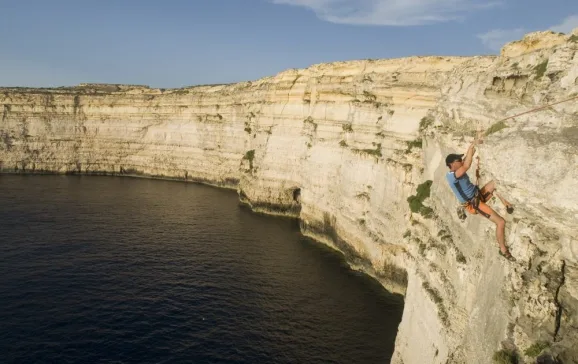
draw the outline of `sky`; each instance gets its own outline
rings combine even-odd
[[[228,83],[254,80],[294,68],[304,68],[318,63],[364,59],[396,58],[419,55],[462,56],[497,54],[504,43],[522,38],[525,33],[542,30],[551,30],[567,33],[578,26],[578,0],[163,0],[0,0],[0,86],[56,87],[76,85],[83,82],[149,85],[153,87],[174,88],[194,85]]]

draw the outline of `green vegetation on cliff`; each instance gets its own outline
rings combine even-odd
[[[429,207],[423,205],[423,201],[430,196],[430,191],[433,180],[428,180],[421,184],[417,188],[416,195],[413,195],[407,198],[409,204],[410,210],[414,213],[419,213],[423,216],[427,218],[433,217],[434,211]]]

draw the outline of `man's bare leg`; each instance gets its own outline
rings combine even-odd
[[[488,194],[489,193],[491,197],[496,187],[495,186],[495,182],[492,180],[491,180],[483,186],[480,190],[480,191],[484,196]]]
[[[496,189],[495,182],[492,180],[482,187],[480,191],[482,195],[486,201],[493,195],[497,196],[498,198],[501,202],[506,208],[508,213],[512,213],[513,212],[513,208],[512,204],[495,191]]]
[[[492,209],[490,208],[491,211],[489,220],[496,224],[496,236],[501,252],[505,255],[509,254],[509,250],[505,244],[505,227],[506,223],[504,219]]]

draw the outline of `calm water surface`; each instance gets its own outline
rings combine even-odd
[[[402,297],[389,294],[367,277],[350,271],[338,255],[326,248],[301,236],[295,221],[255,214],[240,206],[235,192],[198,185],[155,180],[103,177],[0,175],[0,363],[389,363],[403,307]]]

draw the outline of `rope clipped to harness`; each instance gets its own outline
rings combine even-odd
[[[481,194],[479,188],[476,187],[476,190],[473,198],[468,202],[476,212],[483,216],[487,218],[490,218],[490,214],[487,213],[483,211],[479,208],[479,204],[481,200]]]
[[[481,200],[481,193],[477,185],[473,197],[469,198],[464,192],[459,184],[459,182],[455,182],[454,185],[462,197],[466,202],[462,204],[458,209],[458,216],[461,220],[465,220],[465,218],[462,218],[462,213],[465,214],[465,211],[459,211],[461,206],[461,210],[465,210],[466,208],[471,207],[475,212],[473,213],[478,213],[486,218],[490,218],[489,214],[480,209],[479,205]]]

